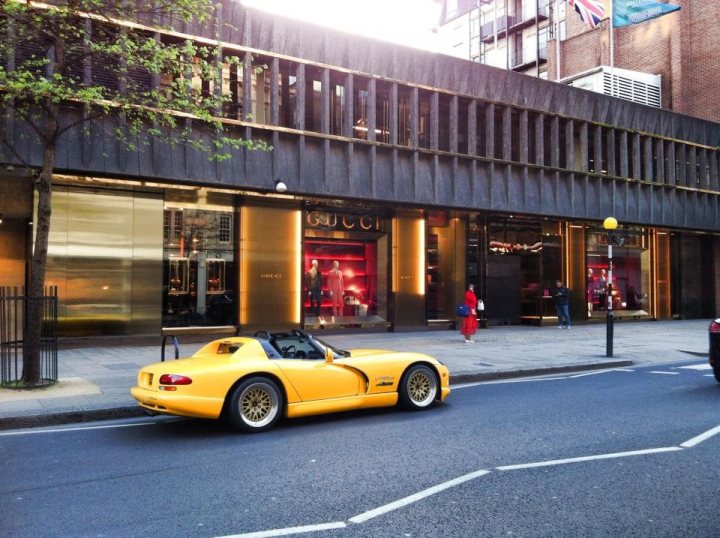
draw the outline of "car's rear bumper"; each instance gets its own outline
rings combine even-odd
[[[221,413],[224,402],[223,398],[216,398],[200,397],[181,394],[174,392],[163,392],[144,388],[136,386],[131,389],[131,394],[143,408],[159,413],[199,418],[217,419]]]

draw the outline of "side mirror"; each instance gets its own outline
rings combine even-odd
[[[328,363],[332,363],[334,359],[334,355],[332,349],[328,347],[327,347],[325,351],[325,361]]]

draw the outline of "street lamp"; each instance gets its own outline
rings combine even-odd
[[[612,242],[612,232],[618,228],[618,221],[613,217],[607,217],[603,223],[603,227],[607,232],[608,258],[608,290],[607,294],[608,300],[606,322],[606,357],[613,357],[613,344],[614,322],[613,306],[612,285],[612,271],[613,267]]]

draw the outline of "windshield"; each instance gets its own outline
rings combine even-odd
[[[340,349],[336,347],[332,346],[313,336],[312,338],[317,345],[322,348],[323,354],[327,348],[331,349],[334,355],[341,357],[348,357],[352,354],[349,351]]]

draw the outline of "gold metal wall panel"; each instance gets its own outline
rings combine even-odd
[[[58,313],[60,334],[64,336],[75,335],[99,335],[140,334],[158,331],[160,324],[161,307],[160,294],[162,263],[162,198],[138,193],[80,190],[56,187],[53,195],[46,284],[58,286]]]
[[[68,188],[54,186],[51,205],[52,210],[49,234],[46,273],[45,281],[47,286],[56,286],[58,298],[58,319],[60,323],[60,329],[62,332],[62,320],[67,318],[66,302],[67,298],[67,265],[68,243],[68,223],[70,194]],[[32,220],[37,226],[37,214]]]
[[[571,318],[574,320],[584,320],[588,318],[587,307],[587,299],[585,291],[586,267],[586,241],[585,226],[569,224],[565,226],[565,238],[564,242],[565,250],[565,266],[564,277],[565,285],[571,290],[570,301]]]
[[[163,201],[161,197],[142,196],[138,194],[133,199],[133,249],[131,329],[132,334],[159,334],[161,324],[163,264]]]
[[[0,225],[0,287],[15,287],[19,288],[25,285],[26,246],[27,232],[29,228],[25,219],[10,218],[3,216],[3,221]]]
[[[393,246],[392,253],[395,328],[425,326],[425,220],[419,217],[411,216],[398,216],[393,218]]]
[[[454,234],[454,244],[453,248],[454,264],[453,284],[454,290],[453,297],[449,299],[451,302],[451,308],[450,315],[452,320],[455,315],[454,309],[456,305],[460,303],[465,291],[467,264],[467,217],[461,218],[451,218],[451,224]],[[482,299],[479,288],[477,294],[479,299]]]
[[[655,284],[651,287],[650,302],[650,311],[653,317],[657,319],[671,319],[671,307],[670,242],[670,233],[666,230],[651,230],[652,269],[651,283]]]
[[[239,313],[239,319],[242,330],[272,329],[295,327],[300,324],[302,287],[301,283],[302,215],[299,209],[247,205],[240,208]]]
[[[71,191],[69,200],[66,316],[62,323],[67,333],[96,334],[130,334],[132,285],[133,221],[133,195],[129,193],[114,192]]]

